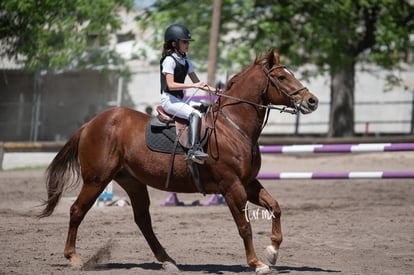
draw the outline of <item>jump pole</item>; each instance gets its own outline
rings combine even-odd
[[[414,172],[397,172],[375,171],[364,172],[359,172],[286,172],[264,173],[259,173],[256,179],[271,180],[294,179],[395,179],[410,178],[414,178]]]
[[[369,152],[380,152],[403,151],[414,151],[414,143],[363,143],[361,144],[318,144],[304,145],[270,146],[260,146],[260,151],[263,153],[275,154],[296,153],[346,153]]]
[[[347,153],[370,152],[381,152],[404,151],[414,151],[414,143],[363,143],[361,144],[312,144],[308,145],[266,146],[260,146],[261,153],[266,154],[283,154],[306,153]],[[371,178],[382,179],[391,179],[414,178],[414,172],[404,172],[371,171],[367,172],[352,171],[354,172],[286,172],[264,173],[259,173],[257,177],[259,179],[271,179],[275,180],[288,179],[367,179]]]

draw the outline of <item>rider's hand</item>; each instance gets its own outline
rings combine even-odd
[[[200,81],[200,82],[193,83],[193,87],[196,88],[200,89],[204,89],[207,87],[205,86],[209,86],[205,83]]]
[[[208,92],[214,92],[216,89],[215,88],[210,86],[204,82],[200,81],[201,82],[197,82],[193,84],[193,87],[199,89],[201,89]]]

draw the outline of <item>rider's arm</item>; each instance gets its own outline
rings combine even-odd
[[[190,88],[196,88],[203,89],[206,84],[202,82],[199,81],[195,83],[183,83],[175,82],[174,79],[174,75],[172,74],[166,73],[166,80],[168,87],[168,88],[170,91],[187,89]]]

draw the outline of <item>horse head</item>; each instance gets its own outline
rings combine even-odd
[[[294,75],[290,70],[280,63],[280,58],[278,52],[274,50],[270,50],[263,58],[256,60],[256,63],[260,63],[267,78],[267,83],[264,91],[265,101],[268,104],[284,105],[293,108],[298,112],[299,111],[303,114],[307,114],[316,110],[318,106],[318,98],[311,93]]]

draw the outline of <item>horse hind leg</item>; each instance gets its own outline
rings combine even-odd
[[[71,266],[74,267],[79,267],[83,264],[80,259],[76,253],[76,240],[77,236],[78,228],[85,216],[92,206],[98,197],[105,188],[108,183],[105,184],[101,183],[87,182],[89,183],[84,183],[79,194],[77,198],[70,208],[70,217],[68,233],[65,247],[64,252],[64,256],[68,259]]]
[[[154,254],[157,260],[163,264],[163,268],[167,271],[172,272],[179,271],[174,260],[167,254],[165,250],[160,243],[153,230],[151,218],[149,210],[150,202],[147,186],[136,181],[136,180],[129,176],[125,177],[125,175],[121,178],[119,174],[116,180],[120,185],[127,193],[130,199],[133,210],[134,216],[134,220],[137,225],[143,234],[146,240]]]
[[[280,220],[281,214],[281,210],[278,203],[261,184],[256,178],[253,182],[246,186],[247,195],[249,201],[266,209],[270,212],[269,216],[272,220],[272,225],[271,244],[265,250],[266,259],[268,260],[270,264],[275,265],[277,260],[279,248],[282,241],[281,221]]]

